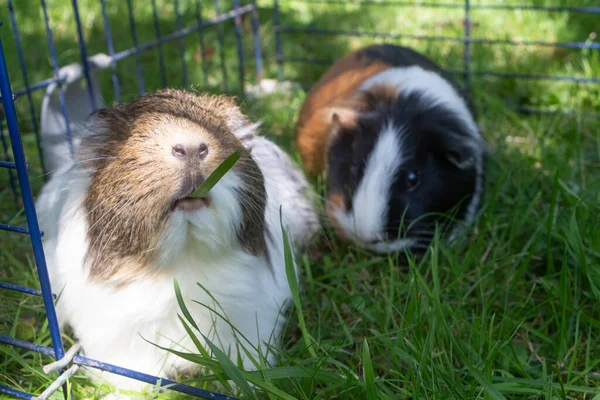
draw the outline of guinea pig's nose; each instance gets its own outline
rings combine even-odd
[[[175,157],[180,158],[185,158],[189,156],[192,157],[196,156],[200,158],[200,159],[204,159],[207,155],[209,150],[207,145],[204,143],[202,143],[195,148],[191,146],[184,146],[180,144],[175,145],[172,149],[172,153]]]
[[[205,143],[201,143],[198,148],[198,154],[201,159],[204,159],[208,153],[208,147]]]
[[[185,147],[182,145],[179,144],[172,147],[172,153],[175,157],[179,158],[183,158],[187,156],[187,153]]]

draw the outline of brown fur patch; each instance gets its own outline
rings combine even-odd
[[[331,225],[338,236],[343,239],[346,240],[345,232],[337,222],[336,218],[334,218],[334,213],[340,211],[344,211],[345,198],[343,194],[337,192],[333,192],[328,195],[328,200],[326,204],[326,212]]]
[[[155,257],[155,252],[175,201],[188,195],[230,155],[236,150],[241,158],[232,169],[242,177],[244,184],[238,190],[238,196],[243,212],[242,226],[238,233],[240,244],[255,254],[263,253],[267,247],[264,238],[264,213],[266,197],[262,173],[242,144],[231,132],[232,121],[238,125],[242,115],[233,101],[223,96],[200,96],[180,90],[164,90],[109,109],[101,109],[90,118],[87,128],[92,134],[83,140],[80,157],[90,169],[92,177],[84,202],[88,227],[89,248],[86,258],[92,280],[123,280],[135,278]],[[182,144],[192,150],[184,161],[172,156],[172,146]],[[192,157],[193,151],[201,143],[208,145],[208,154],[202,159]]]
[[[296,140],[298,149],[302,157],[305,168],[310,175],[317,175],[323,170],[325,163],[325,149],[332,130],[331,121],[327,118],[326,109],[337,106],[346,107],[359,106],[360,100],[353,98],[356,91],[365,80],[378,73],[390,68],[390,66],[379,61],[369,59],[365,57],[360,57],[354,52],[336,62],[319,80],[310,90],[300,111],[296,127]]]

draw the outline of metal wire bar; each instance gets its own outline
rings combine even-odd
[[[278,80],[281,82],[284,78],[283,66],[284,60],[282,45],[281,34],[283,32],[280,23],[280,17],[279,0],[274,0],[273,20],[275,37],[275,41],[276,59],[278,66]]]
[[[22,198],[36,265],[50,332],[56,357],[58,360],[64,355],[61,335],[53,300],[49,277],[41,239],[41,235],[27,171],[26,162],[13,101],[3,45],[0,37],[0,91],[3,95],[2,99],[15,162],[17,169],[17,175],[21,191]],[[47,11],[45,13],[47,21]]]
[[[209,84],[208,77],[208,70],[206,60],[206,49],[204,40],[204,36],[201,30],[199,30],[199,36],[201,64],[202,70],[203,71],[204,89],[208,89]],[[197,25],[202,25],[202,8],[200,0],[196,0],[196,15]]]
[[[116,102],[121,103],[120,84],[118,76],[116,62],[114,59],[114,48],[111,31],[110,24],[106,7],[106,0],[101,0],[103,19],[104,24],[106,41],[109,55],[112,59],[111,58],[112,79],[115,98]]]
[[[157,7],[156,4],[156,0],[152,0],[153,21],[157,44],[159,57],[159,69],[161,76],[161,82],[163,87],[167,87],[167,81],[165,69],[164,56],[162,45],[163,43],[160,30],[160,25],[158,17]]]
[[[73,365],[68,368],[54,381],[38,396],[35,397],[36,400],[45,400],[49,399],[51,395],[55,392],[62,386],[66,384],[67,380],[75,374],[79,370],[80,366],[78,365]]]
[[[218,34],[219,50],[220,58],[221,64],[220,62],[221,67],[223,82],[223,89],[226,93],[228,90],[228,76],[226,68],[225,60],[226,56],[225,54],[224,39],[224,33],[223,26],[222,22],[218,22]],[[216,15],[221,15],[220,0],[214,0],[214,4]]]
[[[234,19],[234,25],[237,47],[239,67],[239,71],[240,91],[243,95],[245,91],[244,88],[245,75],[244,52],[243,53],[241,16],[236,16]],[[233,0],[233,9],[238,10],[240,6],[239,0]]]
[[[439,41],[463,43],[522,46],[534,46],[575,49],[585,49],[600,50],[600,43],[590,42],[555,42],[533,41],[519,41],[500,39],[492,39],[467,37],[463,36],[457,37],[420,35],[396,33],[390,32],[364,31],[357,31],[313,28],[291,27],[280,27],[276,30],[281,33],[302,33],[319,35],[340,36],[347,36],[401,39],[410,39],[432,41]]]
[[[77,0],[72,0],[72,6],[76,23],[78,39],[79,43],[80,51],[80,56],[87,85],[88,92],[90,99],[91,108],[91,112],[95,111],[97,107],[94,94],[94,86],[91,79],[87,54],[87,50],[84,36],[80,18]]]
[[[75,356],[80,352],[82,348],[80,344],[76,343],[75,345],[71,346],[62,359],[56,361],[46,365],[43,368],[44,373],[48,374],[55,371],[60,370],[67,367],[72,361]]]
[[[43,11],[46,33],[50,50],[55,80],[59,80],[59,67],[56,50],[50,25],[48,13],[45,0],[41,0],[41,3]],[[69,121],[64,94],[64,90],[59,84],[58,89],[58,94],[61,113],[63,117],[66,129],[66,135],[71,155],[73,155],[73,146]]]
[[[115,53],[113,58],[116,63],[129,57],[143,52],[153,48],[162,46],[164,44],[177,39],[182,36],[186,36],[197,31],[200,32],[206,29],[214,26],[221,22],[224,22],[232,19],[239,15],[243,15],[252,12],[254,6],[250,5],[245,5],[236,10],[225,13],[213,19],[199,23],[193,26],[184,28],[179,31],[163,36],[159,39],[148,42],[132,48]],[[64,77],[49,78],[32,85],[28,88],[32,92],[43,89],[53,84],[59,85],[65,81]],[[27,89],[18,89],[13,93],[18,96],[27,93]]]
[[[49,78],[32,85],[28,88],[19,89],[14,92],[14,95],[18,96],[39,90],[44,89],[53,84],[59,85],[65,81],[65,78],[61,77],[56,78],[55,77]],[[35,119],[37,118],[32,118]]]
[[[42,296],[42,292],[39,290],[25,287],[8,283],[4,282],[0,282],[0,288],[19,292],[32,295],[41,296]],[[57,298],[55,294],[52,294],[53,298]]]
[[[22,75],[28,102],[29,113],[31,117],[33,129],[35,135],[38,155],[42,169],[44,182],[47,180],[44,156],[41,146],[39,127],[36,115],[35,107],[33,101],[30,88],[27,68],[19,32],[13,4],[13,0],[8,0],[8,4],[11,23],[13,35],[17,49],[17,53]],[[14,180],[11,176],[11,185]]]
[[[25,399],[27,400],[31,399],[35,399],[35,395],[27,393],[22,391],[16,390],[6,386],[2,385],[0,385],[0,394],[8,395],[9,396],[20,399]]]
[[[179,50],[181,62],[182,76],[182,83],[184,88],[189,87],[189,82],[187,70],[187,66],[185,58],[185,40],[183,36],[179,38]],[[179,7],[179,0],[175,0],[174,3],[176,18],[176,26],[177,32],[183,28],[181,15]]]
[[[73,359],[73,363],[77,365],[89,367],[131,378],[153,385],[160,384],[161,387],[168,387],[168,389],[195,396],[203,399],[226,400],[236,400],[235,398],[183,384],[166,379],[142,373],[95,360],[81,355],[76,355]],[[39,345],[29,342],[4,335],[0,335],[0,343],[7,344],[19,348],[32,351],[49,356],[53,357],[55,353],[51,348]]]
[[[560,76],[537,74],[528,74],[504,72],[488,71],[471,71],[469,74],[479,76],[486,76],[527,80],[538,80],[559,81],[579,83],[596,84],[600,84],[600,78],[591,78],[567,76]],[[330,65],[334,60],[318,58],[283,57],[285,62],[290,62],[321,65]],[[449,70],[447,71],[456,74],[464,74],[464,70]]]
[[[349,5],[388,6],[396,7],[399,6],[425,8],[452,8],[459,9],[464,7],[464,3],[447,3],[425,2],[394,1],[386,0],[379,1],[369,0],[354,1],[340,0],[288,0],[289,2],[304,3],[339,5]],[[592,6],[588,7],[568,6],[546,6],[524,5],[488,4],[471,5],[471,9],[486,10],[503,10],[510,11],[515,10],[532,11],[555,12],[582,13],[591,13],[600,14],[600,7]]]
[[[587,118],[600,118],[600,113],[590,112],[581,112],[577,110],[566,110],[562,109],[558,110],[554,109],[546,109],[531,107],[517,107],[513,110],[521,113],[535,115],[535,114],[542,115],[556,115],[573,116],[577,116]]]
[[[12,169],[16,169],[16,164],[15,164],[12,162],[0,161],[0,167],[2,168],[6,168],[10,170]]]
[[[134,13],[132,5],[132,0],[127,0],[129,19],[130,30],[134,48],[138,48],[138,40],[136,27]],[[145,83],[143,75],[143,71],[141,61],[140,53],[136,51],[135,55],[136,59],[136,65],[137,77],[138,81],[139,93],[141,94],[145,93]]]
[[[16,165],[11,161],[0,161],[0,167],[7,168],[7,172],[8,176],[14,203],[18,205],[18,195],[14,173],[15,172],[11,170],[16,168]],[[10,156],[8,150],[8,144],[4,135],[3,126],[3,121],[0,120],[0,141],[2,145],[5,160],[10,160]]]
[[[470,95],[471,87],[471,76],[470,72],[471,62],[471,32],[470,9],[470,0],[465,0],[464,2],[465,16],[464,21],[465,31],[464,54],[464,67],[463,82],[465,94],[468,96]]]
[[[130,56],[138,52],[144,51],[149,49],[177,39],[182,36],[186,36],[196,31],[200,31],[232,19],[239,15],[243,15],[252,11],[252,5],[245,5],[247,6],[240,7],[238,11],[234,10],[223,14],[209,21],[189,27],[183,28],[182,30],[163,36],[160,40],[156,40],[142,44],[137,49],[135,48],[128,49],[115,54],[113,59],[117,62]]]
[[[5,224],[1,224],[0,222],[0,230],[3,230],[12,232],[25,234],[29,234],[29,230],[26,228],[21,227],[12,225]]]
[[[33,351],[40,354],[54,358],[56,353],[52,348],[45,346],[39,345],[34,343],[19,339],[9,336],[0,334],[0,343],[8,345],[26,350]]]
[[[255,72],[257,84],[261,82],[263,77],[263,65],[262,52],[260,40],[260,34],[259,11],[256,0],[251,0],[253,5],[252,16],[252,27],[254,47],[255,67]]]

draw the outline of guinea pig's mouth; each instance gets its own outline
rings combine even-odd
[[[208,195],[204,197],[191,197],[193,190],[188,191],[185,195],[175,198],[171,204],[170,211],[174,211],[179,210],[186,212],[191,212],[199,210],[205,208],[210,207],[212,203],[210,196]]]
[[[185,197],[180,199],[179,199],[174,202],[171,208],[173,210],[180,210],[188,212],[196,211],[211,205],[211,199],[208,197],[194,198],[196,197]]]

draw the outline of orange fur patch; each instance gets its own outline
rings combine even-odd
[[[299,115],[296,128],[296,142],[306,170],[310,175],[317,175],[324,169],[325,161],[325,151],[332,129],[331,120],[327,118],[327,109],[338,106],[345,107],[355,107],[353,96],[362,83],[371,76],[390,68],[390,66],[379,61],[357,56],[356,52],[351,54],[337,61],[320,79],[313,87],[308,94]]]

